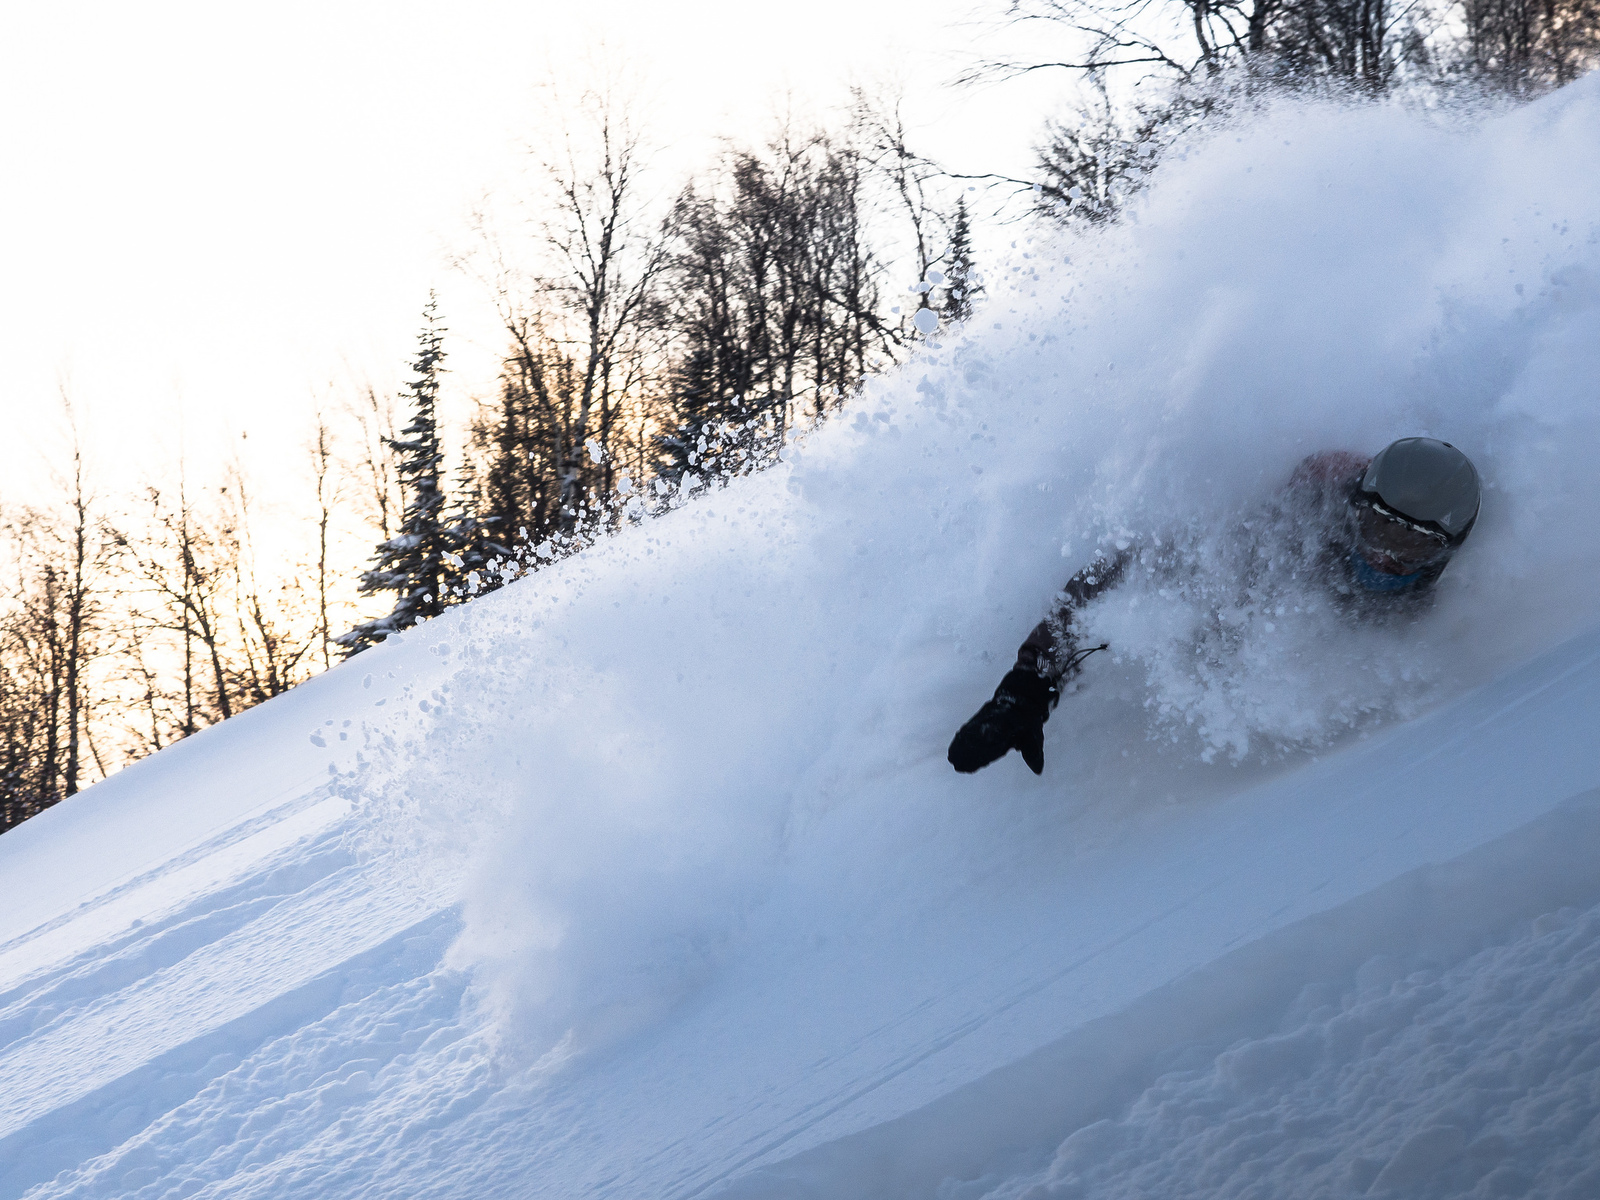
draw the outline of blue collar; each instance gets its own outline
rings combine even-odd
[[[1357,549],[1352,549],[1351,556],[1352,570],[1356,580],[1365,590],[1375,592],[1394,592],[1408,589],[1420,581],[1423,574],[1422,570],[1401,576],[1383,573],[1374,568]]]

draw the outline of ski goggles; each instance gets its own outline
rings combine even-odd
[[[1453,549],[1449,537],[1437,528],[1417,522],[1399,513],[1371,494],[1358,494],[1353,501],[1357,508],[1357,539],[1359,547],[1369,559],[1388,559],[1408,573],[1432,564],[1448,556]]]

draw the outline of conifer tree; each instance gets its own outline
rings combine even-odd
[[[442,370],[444,328],[439,322],[436,296],[430,294],[407,398],[411,408],[411,420],[399,437],[388,442],[397,455],[397,473],[405,501],[399,534],[377,545],[373,567],[360,576],[359,590],[362,594],[395,591],[395,608],[386,616],[362,623],[337,639],[349,656],[442,611],[446,605],[450,555],[454,549],[445,507],[443,453],[438,431],[437,400]]]
[[[955,323],[963,321],[970,317],[974,309],[974,296],[983,289],[976,280],[972,252],[970,220],[964,196],[958,199],[949,246],[945,276],[945,294],[941,314],[946,322]]]

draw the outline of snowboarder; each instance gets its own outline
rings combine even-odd
[[[1291,519],[1320,529],[1316,564],[1340,602],[1363,612],[1415,609],[1424,602],[1453,554],[1469,535],[1478,514],[1481,492],[1478,474],[1468,457],[1449,443],[1417,437],[1395,441],[1371,459],[1346,451],[1312,454],[1297,467],[1279,502]],[[1120,582],[1138,547],[1099,557],[1071,578],[1051,614],[1031,632],[993,696],[955,735],[947,755],[957,772],[973,773],[1016,748],[1035,775],[1043,771],[1043,727],[1060,696],[1061,685],[1079,672],[1086,657],[1105,646],[1082,647],[1071,626],[1074,612]]]

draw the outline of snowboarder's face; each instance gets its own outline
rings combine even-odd
[[[1358,510],[1357,527],[1358,545],[1363,556],[1377,571],[1392,575],[1409,575],[1449,554],[1448,540],[1442,534],[1413,524],[1370,505],[1364,505]]]

